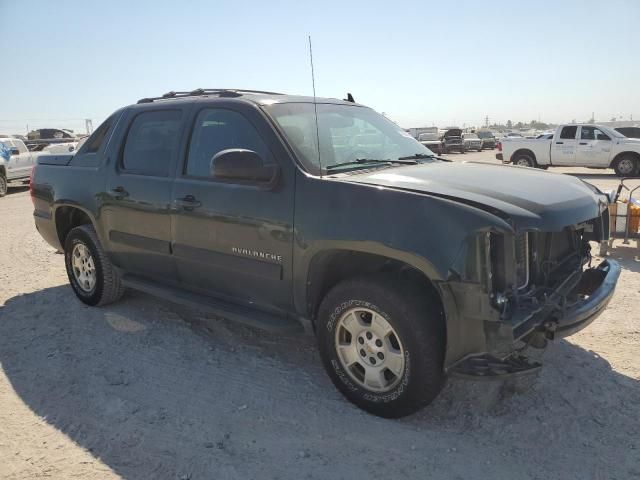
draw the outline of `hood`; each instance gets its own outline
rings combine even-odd
[[[522,167],[470,163],[434,162],[353,174],[345,177],[344,181],[368,184],[425,194],[453,200],[490,212],[509,222],[515,230],[559,231],[568,226],[596,218],[606,206],[605,196],[596,194],[587,184],[572,176],[553,173]]]
[[[444,135],[445,138],[452,137],[458,137],[462,136],[462,130],[460,129],[450,129],[446,131]]]

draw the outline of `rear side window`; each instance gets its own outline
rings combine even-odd
[[[211,159],[222,150],[237,148],[252,150],[261,156],[265,164],[272,163],[268,148],[253,125],[240,113],[225,109],[205,109],[199,113],[196,120],[190,144],[185,174],[189,176],[204,177],[210,177]]]
[[[89,138],[85,144],[86,146],[82,153],[95,153],[99,150],[103,143],[113,123],[113,116],[103,122]]]
[[[179,141],[180,126],[182,114],[177,110],[148,111],[137,115],[131,124],[128,132],[122,156],[122,168],[130,173],[153,176],[159,176],[164,177],[168,176],[172,159],[176,157]]]
[[[566,126],[562,128],[562,129],[560,137],[562,139],[575,139],[577,131],[577,126]]]

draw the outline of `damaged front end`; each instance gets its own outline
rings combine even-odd
[[[543,348],[547,341],[572,334],[585,327],[601,314],[612,297],[621,269],[615,261],[607,260],[593,266],[590,241],[598,242],[608,236],[608,213],[605,209],[600,217],[553,232],[531,231],[512,233],[489,231],[475,236],[466,250],[465,264],[458,276],[460,281],[449,281],[444,289],[446,309],[447,300],[453,301],[462,338],[461,343],[452,345],[447,354],[451,363],[450,370],[465,375],[488,378],[537,370],[540,365],[526,360],[519,352],[528,346]]]

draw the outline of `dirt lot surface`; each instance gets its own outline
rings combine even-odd
[[[128,293],[120,303],[104,308],[89,308],[78,302],[67,284],[62,257],[42,241],[33,226],[31,202],[27,191],[12,191],[0,203],[0,479],[72,478],[179,479],[360,479],[395,478],[446,479],[640,479],[640,263],[634,261],[635,248],[619,245],[611,253],[624,267],[617,292],[606,312],[589,328],[536,354],[545,365],[538,377],[506,382],[472,382],[451,378],[443,393],[430,408],[402,420],[385,420],[363,413],[343,399],[323,372],[312,336],[275,337],[138,293]],[[580,175],[608,189],[618,184],[614,176],[579,170]],[[480,154],[450,155],[454,159],[493,161],[491,151]]]

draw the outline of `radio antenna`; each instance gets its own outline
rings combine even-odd
[[[316,134],[318,157],[318,163],[320,170],[320,175],[322,178],[322,168],[320,150],[319,133],[318,118],[316,97],[315,82],[314,67],[312,50],[312,46],[311,35],[308,36],[311,71],[313,94],[313,101],[315,118]]]

